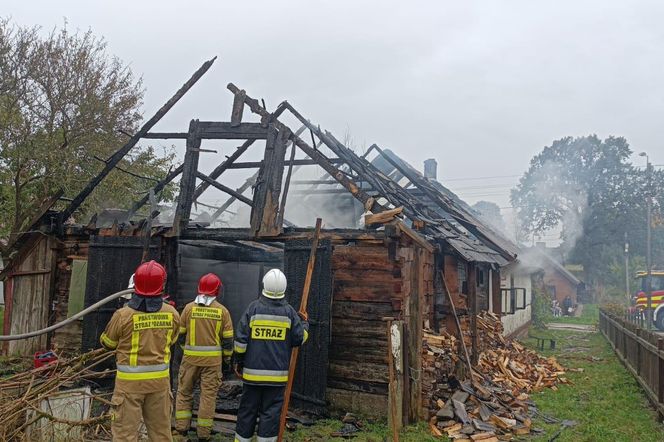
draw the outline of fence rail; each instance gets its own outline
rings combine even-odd
[[[664,338],[620,317],[600,309],[599,318],[600,331],[610,343],[618,357],[634,376],[646,393],[648,397],[657,410],[660,418],[664,418]]]

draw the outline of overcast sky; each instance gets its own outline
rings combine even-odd
[[[420,169],[424,159],[435,157],[439,163],[439,179],[471,203],[483,198],[508,207],[508,189],[527,168],[531,157],[555,139],[569,135],[625,135],[635,151],[648,151],[654,164],[664,164],[663,116],[664,106],[664,1],[433,1],[429,2],[349,1],[106,1],[21,1],[4,2],[1,14],[22,25],[39,25],[47,29],[67,21],[70,28],[90,29],[108,41],[109,52],[125,60],[142,79],[146,88],[144,114],[150,116],[206,58],[219,57],[212,69],[159,126],[157,130],[185,130],[191,118],[229,120],[231,96],[224,86],[231,81],[255,97],[263,97],[271,110],[285,98],[314,122],[342,137],[348,131],[360,148],[374,143],[392,149]],[[635,156],[635,164],[645,162]]]

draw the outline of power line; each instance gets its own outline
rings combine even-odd
[[[487,179],[508,178],[512,178],[519,177],[522,175],[504,175],[500,176],[491,176],[477,177],[455,178],[446,178],[440,182],[457,181],[465,181],[476,180]]]
[[[471,190],[475,189],[479,190],[486,189],[496,189],[507,188],[511,188],[514,186],[511,184],[505,184],[497,185],[493,184],[495,185],[487,185],[471,186],[467,186],[455,188],[450,188],[448,189],[452,191],[467,190]]]

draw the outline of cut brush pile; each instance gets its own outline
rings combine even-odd
[[[537,412],[529,398],[529,393],[546,388],[556,389],[558,384],[570,383],[564,376],[566,370],[553,358],[545,358],[514,341],[503,339],[500,319],[495,315],[484,312],[477,317],[477,326],[483,351],[479,354],[478,363],[473,369],[472,378],[466,372],[467,381],[461,382],[453,374],[463,370],[462,358],[457,355],[463,354],[459,340],[450,334],[425,333],[423,363],[424,376],[423,389],[424,407],[430,411],[430,427],[433,435],[444,436],[460,441],[487,441],[510,440],[515,436],[528,434],[534,431],[531,418]],[[464,338],[470,344],[469,321],[461,321]]]
[[[112,357],[114,353],[102,349],[98,349],[67,360],[60,360],[45,366],[22,372],[0,380],[0,440],[24,440],[29,438],[28,434],[33,427],[43,428],[42,422],[48,422],[56,424],[60,427],[84,427],[94,432],[106,432],[103,424],[108,423],[108,415],[104,414],[83,420],[69,420],[65,418],[55,416],[44,409],[43,404],[52,398],[60,396],[67,390],[85,384],[87,380],[108,376],[116,370],[93,371],[93,369]],[[108,404],[107,400],[93,395],[92,399]],[[96,436],[101,437],[101,433]]]

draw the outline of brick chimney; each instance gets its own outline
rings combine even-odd
[[[432,158],[433,159],[428,159],[424,161],[424,177],[426,178],[433,179],[437,179],[437,164],[436,160]]]

